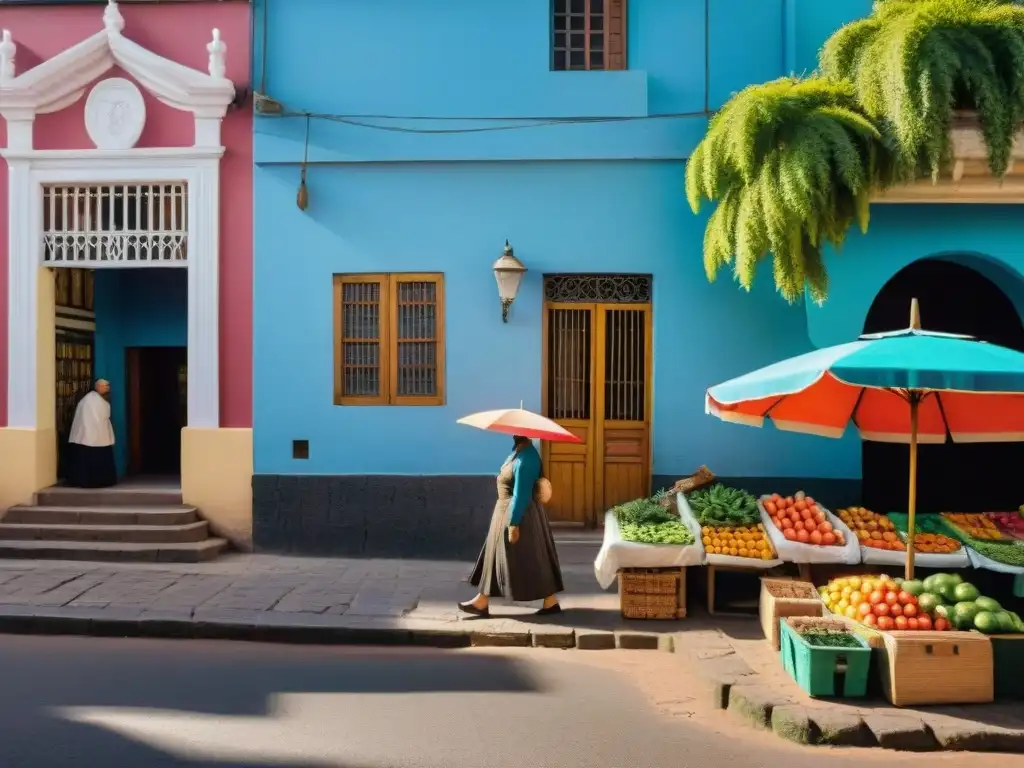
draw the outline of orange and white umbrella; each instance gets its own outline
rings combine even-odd
[[[521,408],[503,409],[475,413],[458,419],[458,423],[484,430],[556,442],[577,443],[582,442],[579,438],[552,420]]]

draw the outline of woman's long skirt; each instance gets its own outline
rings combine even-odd
[[[556,547],[547,517],[542,507],[532,501],[519,526],[520,536],[516,544],[509,544],[507,536],[508,500],[499,500],[493,513],[489,532],[470,580],[471,584],[479,588],[481,593],[490,597],[505,597],[518,603],[539,600],[564,590]]]
[[[117,479],[113,446],[91,447],[68,442],[65,485],[80,488],[103,488],[116,485]]]

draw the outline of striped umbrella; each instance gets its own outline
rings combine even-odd
[[[900,331],[862,335],[857,341],[814,351],[761,369],[707,389],[706,411],[722,420],[761,427],[769,418],[779,429],[839,438],[851,422],[864,440],[910,444],[908,508],[910,536],[907,549],[907,579],[913,576],[918,443],[1024,441],[1024,354],[970,337],[921,330],[917,299],[912,300],[910,328]]]

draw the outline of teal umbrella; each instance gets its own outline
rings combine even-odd
[[[760,427],[769,419],[780,429],[839,438],[852,423],[863,439],[910,444],[908,511],[910,532],[916,531],[917,443],[1024,441],[1024,354],[967,336],[922,331],[917,299],[912,300],[910,327],[901,331],[862,335],[857,341],[818,350],[761,369],[710,388],[706,395],[706,411],[724,420]],[[914,576],[914,535],[908,539],[907,578]]]

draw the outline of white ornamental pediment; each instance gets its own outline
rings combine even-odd
[[[192,112],[198,118],[222,118],[235,97],[235,85],[225,75],[226,45],[215,28],[212,32],[212,40],[206,47],[209,54],[208,72],[202,72],[161,56],[139,45],[123,34],[125,23],[115,0],[109,0],[102,17],[103,28],[95,34],[21,74],[16,73],[16,45],[10,30],[4,30],[0,42],[0,112],[8,121],[30,119],[36,115],[59,111],[81,99],[88,86],[117,65],[160,101],[176,109]]]

